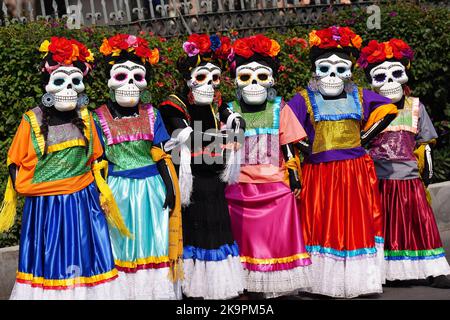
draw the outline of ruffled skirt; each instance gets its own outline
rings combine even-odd
[[[172,283],[169,278],[169,260],[168,256],[169,236],[169,209],[163,209],[166,192],[161,176],[157,175],[143,179],[133,179],[124,177],[110,176],[108,182],[123,217],[125,224],[132,234],[132,238],[126,238],[115,229],[110,230],[111,239],[116,267],[119,271],[119,280],[124,286],[124,294],[127,299],[152,300],[181,299],[178,283]]]
[[[423,183],[418,178],[406,180],[380,180],[380,189],[385,220],[384,230],[385,236],[385,256],[386,264],[385,271],[387,280],[397,280],[424,279],[430,276],[450,275],[450,268],[446,258],[433,212],[427,201]]]
[[[91,185],[75,193],[63,195],[26,197],[23,213],[19,255],[19,263],[16,282],[11,295],[11,299],[123,299],[121,286],[117,278],[118,273],[115,268],[106,219],[99,203],[99,195],[95,185]]]
[[[312,281],[312,288],[310,292],[329,296],[350,298],[366,294],[381,293],[384,280],[383,240],[382,233],[383,223],[378,184],[373,162],[368,155],[354,159],[315,164],[305,164],[303,168],[303,188],[301,194],[301,205],[300,212],[306,246],[311,255],[312,261],[311,269]]]
[[[305,248],[300,220],[299,210],[297,202],[290,189],[282,182],[256,184],[244,183],[227,186],[226,196],[229,204],[233,234],[240,248],[241,261],[245,269],[246,281],[246,287],[247,291],[264,293],[270,296],[276,296],[310,288],[309,273],[310,257]]]

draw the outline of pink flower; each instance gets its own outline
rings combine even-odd
[[[196,55],[199,54],[199,49],[195,43],[193,42],[184,42],[183,45],[183,49],[186,54],[191,57]]]
[[[129,35],[129,36],[126,41],[130,47],[137,47],[138,43],[137,42],[137,37],[132,35]]]

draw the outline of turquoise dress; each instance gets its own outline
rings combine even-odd
[[[166,193],[166,188],[150,153],[151,147],[167,141],[169,137],[157,110],[150,105],[139,106],[139,115],[135,117],[113,118],[108,107],[104,105],[95,110],[95,121],[104,149],[104,156],[109,163],[108,174],[108,182],[123,217],[125,223],[133,236],[128,239],[115,230],[110,230],[111,239],[116,268],[119,270],[119,276],[125,284],[129,299],[177,299],[176,287],[168,278],[169,266],[169,208],[163,209]]]

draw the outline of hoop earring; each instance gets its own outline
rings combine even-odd
[[[44,106],[49,108],[50,107],[54,106],[55,102],[55,98],[54,94],[48,93],[46,93],[42,96],[41,101]]]

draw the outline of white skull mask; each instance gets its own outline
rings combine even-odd
[[[123,107],[134,107],[139,103],[140,97],[140,93],[147,87],[146,74],[146,70],[144,66],[135,63],[131,61],[125,61],[127,62],[115,64],[111,69],[110,74],[110,78],[108,82],[108,87],[114,91],[115,95],[115,99],[118,104]]]
[[[77,104],[78,95],[84,91],[85,87],[83,83],[83,73],[79,68],[73,67],[60,67],[52,72],[48,83],[45,88],[46,92],[52,94],[54,97],[54,105],[57,110],[63,112],[72,110],[76,108]]]
[[[408,82],[408,77],[404,65],[399,62],[394,62],[386,61],[381,64],[377,66],[370,71],[371,80],[372,80],[371,84],[374,89],[382,95],[391,99],[393,103],[400,101],[403,96],[403,90],[402,85]]]
[[[273,75],[273,71],[271,68],[256,62],[252,62],[247,64],[239,66],[236,70],[236,85],[241,92],[242,98],[246,104],[253,105],[259,105],[263,103],[267,100],[268,93],[268,89],[274,86],[275,82]]]
[[[192,70],[191,75],[191,79],[187,81],[187,86],[191,89],[194,98],[195,104],[202,105],[208,105],[213,102],[214,98],[215,89],[219,86],[220,82],[221,69],[215,65],[211,63],[207,63],[206,65],[196,67]]]
[[[344,88],[345,81],[351,79],[352,75],[352,62],[349,60],[341,58],[333,53],[330,57],[316,60],[315,64],[316,68],[315,74],[319,77],[319,90],[322,95],[334,97],[339,95],[343,92]]]

